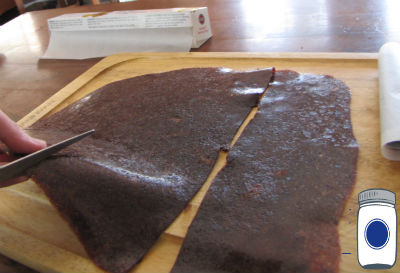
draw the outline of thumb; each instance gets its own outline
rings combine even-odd
[[[31,153],[46,147],[46,143],[45,141],[30,137],[27,133],[26,133],[15,123],[10,119],[0,110],[0,140],[10,148],[13,152],[20,153]]]

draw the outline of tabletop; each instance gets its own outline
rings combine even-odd
[[[40,60],[39,58],[48,47],[49,35],[47,24],[48,19],[62,14],[78,12],[187,7],[208,7],[213,37],[198,49],[192,51],[221,52],[377,52],[384,43],[390,41],[400,41],[400,2],[396,0],[284,0],[280,1],[266,0],[140,0],[132,2],[79,6],[30,12],[21,15],[0,27],[0,108],[16,122],[78,76],[98,62],[100,58],[81,60]],[[9,268],[13,268],[14,272],[31,272],[6,260],[0,259],[0,271],[3,264],[11,272]]]
[[[400,2],[396,0],[356,0],[352,1],[342,0],[285,0],[279,1],[265,0],[261,1],[253,0],[139,0],[134,2],[79,6],[30,12],[22,15],[0,27],[0,108],[14,120],[20,119],[60,89],[101,59],[73,60],[38,60],[48,46],[49,38],[47,19],[66,13],[93,11],[99,11],[208,6],[213,35],[214,36],[196,51],[222,52],[377,52],[386,41],[400,41],[400,17],[398,13]]]

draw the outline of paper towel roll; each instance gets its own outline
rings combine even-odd
[[[392,43],[387,43],[382,46],[379,52],[379,58],[378,62],[379,66],[379,82],[380,104],[381,137],[381,152],[384,157],[391,160],[400,160],[400,44],[391,42]]]

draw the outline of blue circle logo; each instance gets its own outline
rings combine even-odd
[[[377,218],[372,220],[366,225],[365,232],[365,239],[368,245],[372,248],[378,250],[384,248],[387,244],[389,240],[390,234],[389,228],[385,221]]]

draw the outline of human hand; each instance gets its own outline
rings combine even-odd
[[[47,145],[45,141],[34,138],[31,137],[27,134],[15,123],[9,118],[0,110],[0,142],[4,143],[12,152],[19,153],[31,153],[37,151],[46,147]],[[0,166],[14,160],[15,158],[4,151],[0,150]],[[6,181],[0,183],[0,187],[8,186],[16,183],[21,182],[27,179],[26,177],[19,177],[14,179]]]

